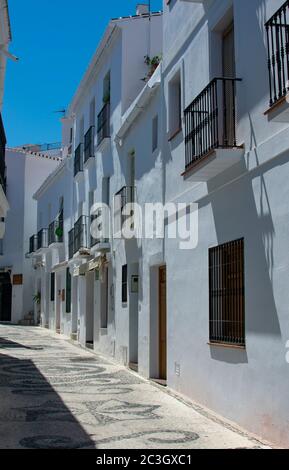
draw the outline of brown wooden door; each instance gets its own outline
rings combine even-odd
[[[159,268],[159,378],[163,380],[167,380],[167,297],[166,274],[166,266]]]

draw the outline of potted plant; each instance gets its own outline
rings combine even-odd
[[[161,61],[161,56],[157,55],[151,58],[148,55],[144,57],[145,61],[145,64],[149,67],[149,71],[147,77],[147,78],[151,78],[151,77],[159,65]]]
[[[63,235],[63,228],[59,226],[59,228],[58,226],[55,230],[55,234],[58,239],[62,239]]]

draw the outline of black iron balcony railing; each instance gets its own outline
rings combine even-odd
[[[63,219],[53,221],[49,226],[48,237],[48,242],[49,246],[56,243],[62,243],[63,241]]]
[[[48,248],[48,229],[42,229],[38,232],[37,237],[37,250],[43,249],[44,248]]]
[[[30,237],[29,242],[29,254],[32,254],[36,252],[37,250],[38,240],[38,236],[36,235],[34,235]]]
[[[185,111],[185,139],[186,155],[185,162],[187,170],[193,164],[199,161],[214,149],[223,148],[233,148],[237,146],[236,131],[236,83],[242,79],[221,77],[213,79],[205,89],[200,94],[188,107]]]
[[[6,193],[6,173],[5,156],[6,138],[3,124],[2,119],[1,112],[0,115],[0,183],[2,186],[4,192]]]
[[[99,209],[97,214],[94,214],[90,216],[90,229],[92,224],[97,224],[97,233],[101,233],[103,226],[102,214],[101,209]],[[100,244],[101,243],[109,243],[109,239],[108,238],[100,237],[94,237],[91,228],[90,231],[90,247],[93,247]]]
[[[95,154],[94,149],[94,143],[95,131],[95,127],[93,126],[91,126],[85,136],[84,151],[84,162],[87,162],[90,158],[94,158]]]
[[[83,249],[85,250],[89,248],[89,237],[88,233],[89,227],[89,218],[86,216],[81,216],[75,224],[74,227],[74,253],[76,253]]]
[[[70,230],[68,234],[68,249],[69,259],[72,259],[74,255],[74,228]]]
[[[267,37],[268,57],[269,80],[270,96],[270,106],[273,106],[276,102],[287,94],[289,90],[288,79],[289,81],[289,0],[287,0],[271,18],[265,25]]]
[[[97,128],[97,137],[98,145],[100,145],[103,140],[103,139],[111,137],[110,136],[110,103],[106,103],[99,114],[97,120],[98,123]]]
[[[124,209],[128,203],[129,204],[136,202],[136,188],[133,186],[124,186],[121,190],[116,193],[114,199],[114,229],[115,233],[119,232],[123,227],[123,225],[127,219],[129,217],[133,216],[133,211],[129,211],[129,215],[126,210],[124,214]]]
[[[75,151],[74,168],[74,176],[83,171],[83,145],[84,144],[80,143]]]

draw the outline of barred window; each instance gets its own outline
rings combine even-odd
[[[244,240],[242,239],[213,248],[209,250],[209,291],[210,313],[210,342],[215,343],[222,343],[240,346],[245,346],[245,319],[244,284]]]

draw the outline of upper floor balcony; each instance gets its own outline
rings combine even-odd
[[[240,161],[244,154],[244,149],[237,144],[236,118],[236,99],[237,85],[242,79],[234,78],[220,77],[212,80],[206,87],[185,110],[185,171],[182,176],[193,181],[207,181]]]
[[[69,259],[72,259],[74,255],[74,228],[73,228],[69,231],[68,236],[68,253]]]
[[[76,177],[79,173],[83,172],[83,145],[81,142],[76,149],[75,151],[74,166],[74,176]]]
[[[86,164],[90,159],[95,157],[94,139],[95,137],[95,126],[91,126],[87,133],[86,134],[84,140],[84,164]]]
[[[270,98],[269,105],[269,109],[266,113],[271,121],[289,122],[289,34],[289,3],[287,0],[265,24],[267,38],[268,58],[269,88]]]
[[[63,235],[64,231],[63,222],[63,218],[59,218],[51,223],[49,226],[48,233],[48,243],[49,247],[53,247],[61,245],[63,242]]]
[[[38,239],[37,235],[32,235],[29,240],[29,255],[33,255],[37,250],[38,249],[37,246]]]
[[[136,188],[133,186],[124,186],[115,194],[114,199],[114,234],[115,236],[122,233],[125,224],[128,218],[132,218],[130,219],[133,220],[134,212],[126,205],[133,204],[136,200]],[[134,230],[134,223],[132,222],[128,228],[132,231]]]
[[[89,233],[89,217],[85,216],[81,216],[77,221],[74,226],[73,233],[73,248],[74,258],[82,257],[86,257],[90,255],[90,249],[89,251],[90,246]],[[72,237],[72,230],[70,233],[70,237]],[[70,244],[71,240],[70,238],[69,242]]]
[[[44,252],[48,249],[48,229],[44,228],[39,231],[37,235],[37,253]]]
[[[110,138],[110,104],[108,101],[103,107],[97,118],[97,143],[99,147],[102,144],[104,140]]]
[[[104,229],[105,224],[109,222],[105,219],[105,215],[100,208],[97,213],[98,214],[91,215],[90,220],[90,247],[92,252],[96,251],[97,252],[105,253],[110,251],[110,245],[109,238],[105,238],[103,229]]]

